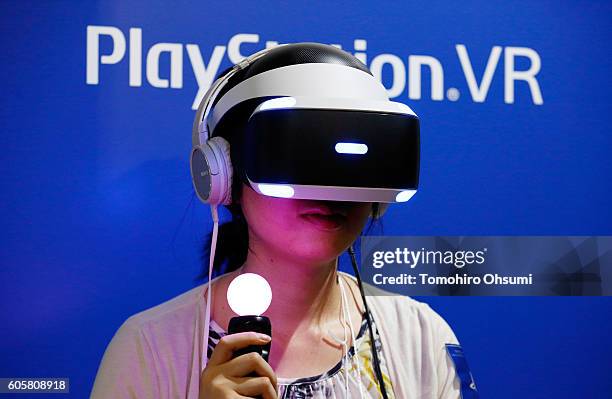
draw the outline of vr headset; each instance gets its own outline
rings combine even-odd
[[[289,198],[383,203],[381,215],[389,203],[408,201],[417,191],[419,174],[419,118],[406,104],[390,101],[383,85],[353,56],[332,46],[313,43],[301,43],[280,46],[257,53],[235,66],[215,81],[204,97],[196,114],[192,133],[191,174],[198,197],[207,204],[230,204],[233,173],[255,191],[266,196]],[[238,160],[233,166],[230,157]],[[231,150],[227,138],[232,142]]]

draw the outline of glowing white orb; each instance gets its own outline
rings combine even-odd
[[[245,273],[236,277],[230,284],[227,291],[227,298],[229,305],[234,312],[240,316],[253,315],[259,316],[267,310],[271,302],[272,298],[271,288],[266,279],[259,275],[254,273]]]

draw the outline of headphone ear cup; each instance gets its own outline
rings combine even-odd
[[[232,167],[230,152],[230,144],[226,139],[220,136],[215,136],[208,140],[208,143],[212,149],[218,161],[219,169],[218,179],[214,179],[218,182],[219,194],[219,204],[228,205],[232,204],[233,165]]]
[[[204,203],[214,205],[220,204],[227,205],[231,204],[231,190],[233,174],[233,170],[230,158],[230,145],[224,138],[216,136],[206,141],[203,145],[193,148],[190,159],[190,167],[193,185],[199,199]]]

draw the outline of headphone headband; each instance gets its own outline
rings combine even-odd
[[[192,146],[196,147],[205,143],[210,137],[210,133],[207,126],[207,119],[211,109],[209,105],[213,103],[219,93],[232,76],[249,66],[253,62],[261,57],[274,48],[285,45],[280,45],[275,47],[263,49],[253,54],[236,64],[229,70],[214,81],[203,97],[197,109],[192,129]]]

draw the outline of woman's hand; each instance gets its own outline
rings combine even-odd
[[[249,353],[233,358],[233,352],[250,345],[262,345],[268,343],[271,339],[268,335],[252,332],[244,332],[222,336],[214,349],[210,359],[200,378],[200,399],[226,399],[262,397],[264,399],[278,399],[277,379],[270,365],[257,353]],[[248,376],[254,373],[257,376]]]

